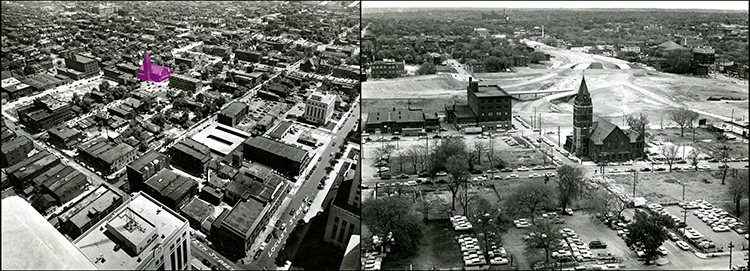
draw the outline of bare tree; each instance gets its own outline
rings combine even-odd
[[[679,149],[677,145],[672,144],[666,145],[668,144],[664,144],[661,148],[661,153],[666,159],[666,163],[667,163],[669,167],[669,171],[671,172],[673,164],[674,164],[676,159],[677,159]]]
[[[557,171],[558,196],[559,204],[564,212],[570,202],[581,193],[584,175],[582,167],[575,165],[566,164],[558,168]]]
[[[735,169],[729,181],[729,186],[728,193],[734,205],[735,211],[735,216],[739,218],[742,212],[741,207],[741,203],[743,199],[748,198],[748,194],[750,194],[750,183],[748,177],[748,170],[739,170]]]
[[[731,155],[730,149],[728,146],[724,145],[724,146],[720,148],[718,152],[716,152],[717,155],[719,159],[722,163],[723,170],[722,179],[722,185],[724,185],[728,169],[728,163],[730,159],[730,155]]]
[[[463,210],[463,215],[468,215],[469,207],[470,204],[475,201],[479,198],[475,193],[469,193],[468,185],[464,184],[466,185],[461,186],[457,192],[456,197],[459,203]],[[467,183],[469,182],[464,182]]]
[[[488,143],[482,141],[476,140],[474,142],[474,151],[476,154],[477,160],[477,164],[480,165],[481,165],[481,158],[483,153],[487,151],[488,151]]]
[[[694,149],[690,151],[688,155],[688,159],[691,165],[694,167],[695,171],[699,170],[698,169],[698,164],[700,161],[699,156],[699,152],[696,150],[698,149]]]
[[[420,155],[421,156],[420,152],[424,147],[420,145],[414,145],[405,151],[405,152],[412,166],[415,173],[420,171],[421,159]]]
[[[592,215],[598,215],[600,214],[611,221],[617,221],[621,218],[622,213],[627,207],[627,203],[623,201],[620,197],[612,193],[605,187],[600,187],[592,192],[590,196],[585,199],[588,207],[585,211]]]
[[[685,107],[680,108],[669,111],[669,115],[670,119],[675,122],[680,126],[681,130],[681,137],[685,136],[684,135],[684,128],[687,126],[692,124],[698,117],[698,113],[695,112]]]
[[[546,185],[541,182],[526,182],[520,186],[513,192],[505,202],[506,204],[506,208],[513,213],[529,215],[533,224],[535,220],[535,216],[541,212],[544,207],[551,205],[553,194],[552,190]]]
[[[525,251],[530,252],[535,251],[538,249],[544,250],[546,258],[546,262],[549,262],[550,253],[558,248],[558,244],[563,237],[560,231],[560,226],[551,222],[549,219],[543,219],[535,223],[531,228],[531,234],[529,234],[529,238],[525,241],[526,245]]]
[[[436,195],[432,194],[427,194],[422,192],[421,194],[421,198],[417,201],[419,210],[423,215],[423,220],[428,221],[429,219],[429,212],[434,209],[434,208],[437,203],[438,198]]]
[[[633,115],[626,117],[626,121],[630,129],[634,130],[639,133],[639,135],[645,139],[646,137],[646,129],[648,126],[649,122],[647,118],[644,114],[640,112],[638,116]]]
[[[466,182],[470,176],[468,170],[468,166],[466,163],[466,159],[467,159],[465,154],[459,154],[448,157],[445,167],[450,178],[448,182],[448,186],[450,191],[452,195],[451,206],[452,210],[455,210],[455,205],[456,195],[460,186]]]

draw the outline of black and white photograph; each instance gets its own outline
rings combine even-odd
[[[360,77],[360,1],[2,1],[2,270],[347,270],[359,268],[359,235]]]
[[[362,263],[367,270],[748,270],[748,2],[568,1],[435,1],[415,2],[362,1],[362,65],[368,77],[362,83],[362,185]]]

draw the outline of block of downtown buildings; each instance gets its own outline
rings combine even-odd
[[[103,172],[110,173],[118,171],[137,158],[137,149],[125,143],[117,143],[109,139],[102,137],[100,137],[90,141],[79,145],[77,149],[79,150],[79,157],[93,167]]]
[[[207,173],[208,165],[212,158],[211,155],[211,150],[208,146],[189,138],[187,138],[169,148],[168,153],[170,156],[170,163],[184,171],[195,176],[200,176]]]
[[[225,209],[211,224],[209,237],[217,248],[221,249],[229,259],[245,256],[246,251],[250,250],[253,243],[266,228],[272,215],[278,209],[289,189],[289,181],[266,167],[253,164],[243,166],[227,185],[224,189],[226,194],[225,201],[235,206],[230,210]]]
[[[326,124],[334,112],[334,108],[336,99],[336,95],[327,94],[316,92],[311,95],[305,102],[305,111],[303,115],[304,119],[310,122],[318,124]]]
[[[59,124],[72,118],[73,116],[71,109],[70,103],[61,101],[50,96],[45,96],[47,97],[35,99],[33,103],[19,108],[17,110],[19,122],[24,125],[27,129],[33,133],[37,133]]]
[[[273,168],[291,178],[300,174],[310,161],[311,158],[306,150],[278,141],[260,136],[248,138],[244,143],[243,148],[243,157],[245,159],[260,163]]]
[[[164,154],[160,153],[155,150],[152,150],[138,158],[138,159],[127,165],[127,175],[130,191],[133,192],[141,191],[143,188],[144,182],[169,165],[169,157]]]
[[[100,270],[110,269],[127,270],[190,270],[191,252],[191,237],[189,233],[189,224],[187,220],[176,212],[168,208],[145,193],[137,192],[118,208],[77,238],[73,242],[82,254]]]
[[[361,230],[360,226],[361,208],[360,204],[361,194],[360,184],[361,176],[361,170],[357,169],[352,170],[356,172],[353,175],[342,182],[337,191],[334,199],[329,207],[330,212],[327,220],[325,233],[323,237],[325,242],[331,243],[335,246],[343,249],[347,247],[349,240],[351,236],[360,234]]]
[[[58,220],[60,225],[59,231],[73,239],[79,237],[82,233],[87,231],[124,203],[125,197],[106,185],[103,184],[90,191],[80,198],[75,202],[70,204],[64,211],[54,218]]]
[[[13,165],[22,161],[27,158],[27,154],[34,148],[32,141],[25,136],[18,136],[3,144],[2,149],[2,153],[1,166],[4,168]]]
[[[72,69],[81,73],[82,73],[82,78],[87,78],[99,75],[100,70],[99,65],[97,60],[84,56],[78,54],[74,54],[69,58],[65,58],[65,63],[67,68]]]
[[[248,112],[248,108],[247,104],[239,102],[233,102],[223,110],[217,115],[217,121],[222,124],[233,127],[243,120],[245,116]]]
[[[458,127],[467,126],[475,126],[484,127],[490,129],[510,129],[512,120],[512,103],[513,97],[498,85],[480,85],[478,81],[473,81],[471,77],[467,89],[467,105],[460,105],[454,104],[445,106],[447,120]]]
[[[371,69],[371,78],[391,78],[400,77],[406,74],[406,72],[403,61],[384,60],[382,61],[375,61],[370,65]]]

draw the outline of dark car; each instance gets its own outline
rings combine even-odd
[[[589,243],[589,247],[593,249],[600,248],[607,248],[607,244],[605,242],[598,240],[594,240]]]
[[[509,168],[504,168],[499,171],[501,172],[513,172],[513,169]]]
[[[391,179],[391,176],[389,175],[382,175],[381,178],[382,180],[386,180]]]
[[[420,172],[418,175],[418,177],[430,177],[429,173],[425,172]]]
[[[685,164],[689,163],[685,160],[680,160],[675,163],[679,164]]]
[[[409,177],[409,176],[405,174],[402,174],[397,177],[400,179],[408,179]]]
[[[651,170],[651,169],[647,167],[644,167],[640,169],[641,171],[646,172],[650,172]]]
[[[482,171],[477,169],[475,169],[471,171],[471,174],[482,174]]]
[[[439,183],[444,184],[448,182],[444,179],[440,179],[436,181],[438,182],[436,183]]]

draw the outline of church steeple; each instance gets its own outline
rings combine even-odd
[[[591,132],[593,121],[593,107],[592,100],[585,81],[585,77],[583,77],[574,103],[574,118],[573,123],[574,127],[572,152],[579,156],[588,156],[588,138]]]
[[[142,66],[144,71],[149,72],[150,72],[152,63],[151,62],[150,58],[147,51],[145,49],[144,52],[144,58]]]
[[[576,102],[580,102],[578,101],[584,102],[588,101],[589,105],[590,103],[590,94],[587,88],[587,86],[585,80],[585,74],[582,78],[582,80],[578,90],[577,95]]]

